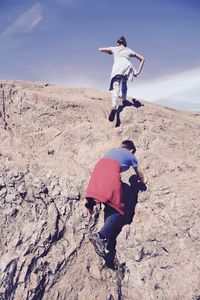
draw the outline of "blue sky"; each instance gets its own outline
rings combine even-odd
[[[107,90],[113,61],[112,56],[96,51],[100,47],[114,46],[120,35],[125,35],[129,47],[144,56],[146,60],[144,68],[141,74],[135,81],[129,85],[129,95],[141,99],[160,102],[165,105],[169,104],[174,107],[200,110],[200,40],[199,36],[200,24],[200,0],[111,0],[43,0],[39,1],[27,0],[0,0],[0,35],[1,39],[0,54],[0,79],[36,80],[68,86],[88,87]],[[133,63],[137,66],[137,61],[133,59]]]

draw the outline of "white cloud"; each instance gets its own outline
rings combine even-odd
[[[140,84],[137,84],[137,78],[133,86],[129,88],[129,95],[135,97],[151,101],[171,100],[185,102],[193,102],[200,103],[200,67],[195,69],[194,69],[158,78],[150,80]]]
[[[42,10],[41,5],[40,3],[36,3],[35,5],[30,8],[30,9],[19,16],[14,23],[13,23],[8,27],[5,30],[2,35],[4,37],[8,37],[12,36],[17,33],[28,33],[40,23],[42,19]]]

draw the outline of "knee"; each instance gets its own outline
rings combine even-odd
[[[118,81],[115,81],[113,84],[113,88],[116,89],[120,88],[118,87],[120,86]]]

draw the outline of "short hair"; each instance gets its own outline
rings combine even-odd
[[[126,40],[124,36],[121,36],[118,40],[117,42],[120,46],[121,44],[125,46],[123,47],[127,47],[127,45]]]
[[[133,150],[132,151],[134,154],[136,152],[136,148],[133,142],[134,141],[129,140],[125,140],[121,143],[121,147],[129,150]]]

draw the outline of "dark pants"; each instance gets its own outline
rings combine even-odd
[[[115,250],[116,244],[116,239],[120,232],[121,232],[122,228],[125,224],[124,220],[124,216],[111,207],[107,205],[105,205],[104,212],[104,224],[101,230],[100,229],[100,234],[105,237],[108,241],[107,250]]]

